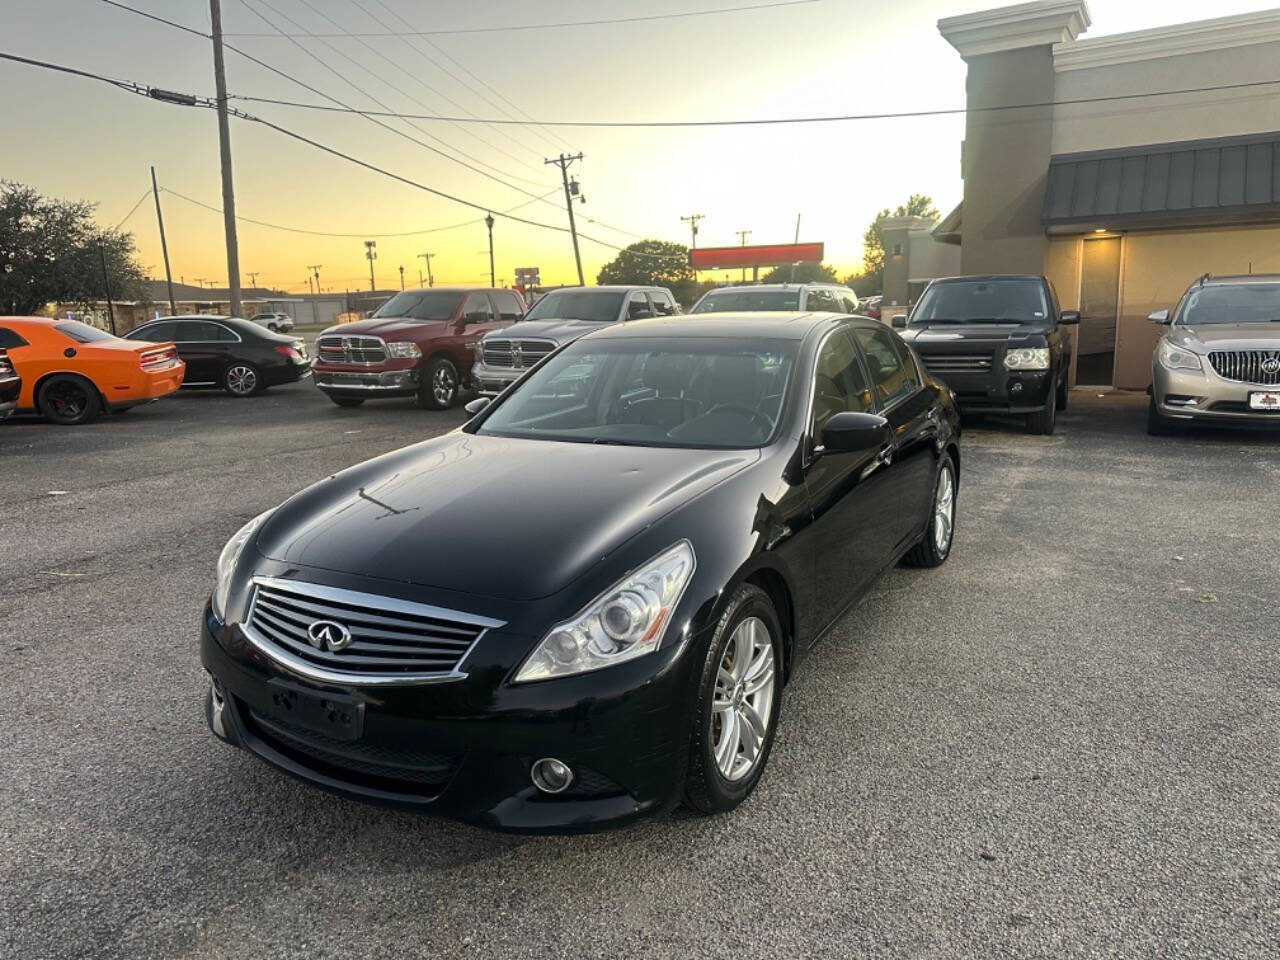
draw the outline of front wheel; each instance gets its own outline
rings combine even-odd
[[[1158,411],[1154,395],[1149,402],[1147,414],[1146,431],[1149,436],[1171,436],[1175,431],[1174,425]]]
[[[273,323],[268,324],[268,328],[270,332],[279,332],[279,328],[277,324]]]
[[[704,661],[698,691],[684,800],[693,809],[708,814],[730,811],[751,794],[763,774],[774,739],[781,704],[783,651],[781,626],[769,596],[756,586],[746,583],[734,592],[717,624]]]
[[[37,405],[44,419],[59,425],[78,425],[90,422],[101,412],[101,401],[96,387],[84,378],[73,374],[60,374],[52,377],[40,387]]]
[[[1027,415],[1026,420],[1026,426],[1028,433],[1040,435],[1051,435],[1054,431],[1056,423],[1057,390],[1049,392],[1045,407],[1041,410]]]
[[[418,402],[423,408],[441,410],[450,408],[456,400],[459,392],[460,379],[457,369],[448,358],[437,358],[427,366],[418,395]]]
[[[948,558],[954,537],[957,483],[954,461],[945,454],[941,462],[923,538],[904,558],[904,564],[911,566],[928,568],[940,566]]]
[[[223,380],[223,387],[228,394],[237,397],[248,397],[258,392],[263,388],[260,374],[254,365],[244,362],[235,362],[228,367],[224,373]]]

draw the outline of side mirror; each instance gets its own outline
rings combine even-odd
[[[907,316],[903,314],[894,314],[891,319],[892,327],[895,329],[903,329],[907,327]]]
[[[488,321],[489,315],[483,312],[472,312],[464,315],[463,322],[466,324],[483,323]]]
[[[1150,314],[1147,319],[1151,322],[1157,324],[1166,325],[1170,323],[1170,311],[1167,309],[1161,309]]]
[[[627,318],[633,320],[653,318],[655,316],[653,312],[647,309],[641,309],[631,313]]]
[[[479,397],[465,404],[464,411],[470,416],[474,416],[480,413],[488,407],[492,403],[492,398],[488,397]]]
[[[1064,325],[1078,325],[1081,320],[1081,315],[1079,311],[1073,310],[1062,311],[1059,317],[1059,324]]]
[[[829,419],[822,430],[822,444],[828,451],[843,452],[855,452],[879,447],[886,441],[889,424],[884,417],[869,413],[847,411],[836,414]]]

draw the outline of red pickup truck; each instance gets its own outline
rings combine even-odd
[[[527,307],[518,292],[502,289],[434,288],[404,291],[394,296],[367,320],[328,328],[319,335],[312,371],[315,384],[338,406],[356,406],[373,397],[416,397],[419,406],[430,409],[446,409],[455,403],[461,386],[468,381],[474,357],[472,346],[486,333],[506,326],[521,318]]]

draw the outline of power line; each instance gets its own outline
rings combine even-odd
[[[549,23],[466,28],[450,28],[425,31],[406,31],[402,33],[319,34],[315,37],[360,36],[370,38],[383,38],[402,35],[427,36],[507,32],[633,23],[692,18],[797,6],[820,2],[820,0],[779,0],[775,2],[752,5],[606,19],[555,22]],[[238,37],[262,37],[271,35],[256,33],[226,34]]]
[[[873,113],[787,117],[670,121],[567,121],[547,120],[527,121],[493,118],[464,118],[436,115],[391,115],[423,120],[485,123],[528,126],[602,128],[681,128],[759,126],[923,118],[939,116],[991,113],[1081,105],[1247,89],[1280,84],[1278,78],[1229,84],[1218,84],[1174,89],[1061,100],[1040,101],[978,107],[939,108],[914,111],[896,111]],[[244,95],[230,95],[232,99],[324,111],[341,111],[329,106]],[[369,112],[372,116],[385,115]]]
[[[118,232],[123,225],[129,220],[145,200],[152,195],[152,191],[148,188],[124,217],[113,229]]]

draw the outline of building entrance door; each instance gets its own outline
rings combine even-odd
[[[1121,260],[1121,238],[1117,237],[1086,238],[1083,243],[1080,299],[1081,321],[1077,333],[1078,342],[1076,380],[1077,384],[1095,386],[1112,385],[1115,357]]]

